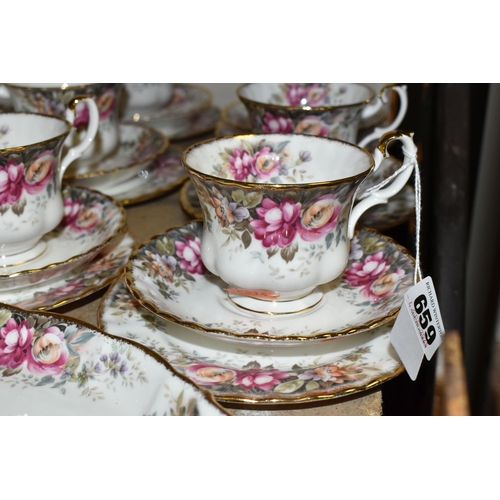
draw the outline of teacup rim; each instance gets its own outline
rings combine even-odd
[[[330,186],[359,179],[368,177],[373,171],[375,166],[375,160],[372,154],[368,150],[353,143],[333,138],[301,134],[287,133],[248,133],[244,134],[238,134],[216,137],[203,140],[195,143],[184,149],[181,158],[182,164],[188,173],[208,181],[213,182],[227,186],[236,186],[247,189],[249,188],[259,190],[269,189],[274,190],[281,190],[285,191],[291,188],[310,189],[314,189],[320,187]],[[214,175],[198,171],[188,163],[186,158],[192,150],[209,143],[213,143],[228,139],[238,139],[251,136],[266,137],[276,136],[289,137],[301,137],[343,144],[358,150],[367,155],[370,161],[370,167],[356,175],[323,181],[300,183],[262,183],[241,181],[219,177]]]
[[[255,105],[264,106],[272,109],[292,111],[329,111],[337,109],[349,108],[368,104],[375,98],[376,94],[374,90],[369,85],[361,83],[348,83],[352,85],[364,87],[371,93],[370,97],[364,100],[358,102],[347,104],[320,106],[292,106],[269,103],[261,101],[257,101],[241,95],[241,90],[246,86],[259,84],[259,82],[253,82],[251,83],[245,83],[241,85],[236,89],[236,93],[241,102]]]
[[[3,117],[11,115],[16,116],[24,115],[25,116],[33,116],[46,118],[58,120],[66,124],[67,130],[62,133],[41,141],[34,142],[27,144],[5,148],[0,148],[0,153],[1,155],[24,150],[31,147],[44,145],[55,140],[61,139],[67,136],[72,130],[73,126],[67,119],[54,115],[30,112],[9,112],[5,113],[1,113],[2,118]]]

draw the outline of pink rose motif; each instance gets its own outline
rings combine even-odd
[[[272,152],[270,147],[266,146],[259,151],[254,155],[254,167],[253,172],[256,177],[267,180],[271,178],[275,175],[279,173],[280,161],[280,156]]]
[[[75,118],[73,123],[74,127],[80,127],[80,126],[84,127],[88,125],[90,117],[89,116],[89,111],[86,102],[81,101],[76,104],[75,110]]]
[[[207,386],[211,386],[221,384],[232,384],[233,381],[236,375],[236,371],[226,368],[199,362],[189,366],[185,370],[187,375],[193,380],[200,385]]]
[[[59,287],[49,291],[48,295],[54,297],[70,297],[77,292],[81,291],[81,290],[85,289],[85,284],[79,281],[74,281],[64,284]]]
[[[60,374],[69,357],[69,352],[65,342],[63,333],[57,326],[51,326],[40,336],[36,337],[33,342],[31,350],[29,350],[27,358],[29,371],[40,374],[47,374],[56,375]]]
[[[3,327],[0,328],[0,365],[10,368],[14,368],[21,365],[27,359],[27,352],[29,351],[34,332],[28,322],[23,320],[18,324],[15,319],[10,318]]]
[[[5,204],[12,205],[16,203],[21,197],[23,190],[24,164],[18,164],[9,160],[5,166],[0,166],[0,206]]]
[[[288,246],[294,240],[296,233],[296,223],[300,214],[300,204],[296,203],[289,199],[285,198],[279,204],[268,198],[264,198],[260,206],[255,210],[260,218],[253,220],[249,223],[254,229],[254,234],[255,238],[262,241],[263,245],[267,248],[277,245],[281,248]]]
[[[26,191],[30,194],[36,194],[43,190],[52,179],[52,175],[56,166],[56,158],[53,156],[52,151],[43,151],[26,169],[23,184]]]
[[[197,237],[194,238],[187,236],[184,242],[180,241],[175,241],[175,244],[177,255],[180,259],[180,267],[191,274],[204,274],[205,268],[201,259],[201,248],[200,250],[201,240]]]
[[[295,128],[294,133],[307,135],[311,135],[324,137],[328,136],[330,129],[321,119],[320,117],[312,116],[306,116],[297,124]]]
[[[98,108],[100,121],[106,120],[114,112],[116,99],[115,90],[113,89],[108,89],[96,99],[96,104]]]
[[[290,106],[300,106],[302,103],[302,99],[304,99],[306,95],[306,89],[300,85],[295,83],[293,83],[286,86],[286,93],[285,91],[287,101]]]
[[[380,251],[366,257],[364,261],[354,262],[350,268],[346,270],[344,277],[351,286],[363,286],[370,285],[381,276],[389,269],[389,258],[383,258],[383,252]]]
[[[266,112],[263,117],[262,130],[267,133],[289,133],[293,132],[293,124],[292,119],[281,116],[275,116],[268,112]]]
[[[289,378],[289,374],[287,373],[276,370],[265,370],[252,369],[240,372],[237,375],[234,383],[248,390],[251,390],[255,388],[265,391],[273,390],[281,381],[283,379]]]
[[[70,197],[64,198],[64,218],[62,224],[65,226],[70,228],[75,231],[79,231],[91,232],[95,227],[103,218],[103,207],[101,203],[96,203],[91,206],[86,208],[80,200],[74,200]]]
[[[306,241],[314,241],[324,236],[333,230],[337,223],[337,219],[341,209],[341,205],[337,203],[333,195],[328,194],[319,197],[311,206],[302,209],[301,213],[300,222],[298,228],[301,238]]]
[[[249,154],[246,150],[242,150],[235,148],[232,155],[229,156],[229,160],[230,164],[229,172],[233,175],[234,179],[239,181],[246,180],[248,176],[252,173],[254,160],[253,156]]]

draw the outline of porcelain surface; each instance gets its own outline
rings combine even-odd
[[[110,335],[91,326],[61,315],[28,311],[0,304],[0,414],[21,416],[112,415],[185,416],[222,416],[228,413],[215,402],[212,395],[205,392],[188,379],[176,373],[163,358],[140,344]]]
[[[398,193],[393,198],[389,199],[387,204],[377,205],[367,210],[360,218],[359,225],[382,231],[403,223],[409,219],[414,214],[415,206],[414,190],[411,186],[407,185]],[[183,210],[194,219],[203,219],[203,214],[197,193],[191,181],[189,179],[182,187],[180,193],[180,203]]]
[[[110,244],[100,251],[94,258],[58,277],[42,281],[31,286],[14,290],[0,291],[0,302],[27,309],[34,309],[41,310],[59,307],[85,297],[106,286],[120,274],[136,246],[134,240],[131,235],[127,233],[119,236]]]
[[[162,195],[178,187],[188,179],[188,175],[183,166],[181,160],[182,149],[174,146],[169,146],[166,152],[159,157],[147,168],[139,172],[135,177],[123,182],[103,188],[104,192],[120,202],[124,205],[130,205],[154,198]]]
[[[0,267],[0,290],[12,290],[23,287],[33,285],[43,280],[47,280],[57,277],[90,260],[107,245],[111,243],[124,228],[126,224],[126,214],[122,206],[113,199],[98,192],[79,187],[65,186],[63,190],[64,208],[64,218],[57,228],[44,236],[43,240],[46,244],[46,249],[39,257],[16,266]]]
[[[404,294],[413,284],[414,260],[405,249],[389,238],[374,231],[366,229],[357,230],[352,241],[348,264],[344,273],[335,280],[315,289],[323,295],[318,304],[304,312],[281,315],[271,315],[247,311],[234,305],[226,292],[227,284],[204,268],[200,255],[201,239],[203,222],[194,221],[182,227],[172,229],[141,246],[128,262],[125,277],[128,289],[141,304],[155,314],[209,336],[230,341],[266,345],[272,344],[287,346],[303,342],[316,343],[354,334],[380,326],[395,318],[401,306]],[[297,262],[297,272],[301,273],[301,265]]]
[[[107,186],[127,180],[146,168],[166,150],[169,144],[169,139],[152,127],[142,124],[121,122],[120,127],[120,141],[117,149],[104,159],[91,165],[75,162],[67,169],[64,179],[68,182],[101,190]]]
[[[202,387],[211,391],[219,402],[250,403],[261,405],[295,403],[338,398],[372,388],[396,376],[404,371],[401,363],[389,340],[391,326],[387,325],[368,332],[317,345],[304,344],[284,349],[279,348],[236,345],[213,338],[206,337],[155,315],[140,305],[129,292],[123,280],[119,280],[110,287],[101,301],[98,314],[98,325],[109,333],[139,342],[160,354],[171,363],[174,368]]]
[[[222,109],[221,114],[221,121],[233,128],[244,131],[251,131],[251,124],[249,118],[248,113],[243,103],[239,101],[231,103]]]

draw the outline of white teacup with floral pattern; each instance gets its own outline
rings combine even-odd
[[[361,140],[358,145],[364,147],[372,141],[377,140],[386,132],[397,129],[406,114],[407,106],[407,94],[406,87],[392,84],[383,87],[377,97],[373,89],[367,85],[354,83],[248,83],[237,88],[237,95],[246,107],[253,132],[262,133],[294,133],[328,137],[356,143],[360,123],[379,113],[391,91],[395,91],[400,99],[399,111],[392,123],[382,128],[377,128]]]
[[[62,117],[73,123],[74,130],[67,139],[66,146],[73,147],[80,143],[90,125],[91,116],[89,112],[88,100],[81,99],[73,111],[68,106],[75,98],[84,96],[92,99],[98,107],[98,132],[92,144],[79,159],[80,164],[92,165],[97,163],[115,151],[119,144],[119,108],[123,87],[123,83],[10,83],[5,85],[9,92],[14,110],[20,112],[29,112],[46,114]]]
[[[97,108],[92,103],[89,109],[93,119],[94,126],[88,129],[82,142],[77,146],[69,150],[61,160],[63,146],[72,129],[71,123],[61,118],[47,115],[27,113],[0,113],[0,266],[13,266],[36,258],[45,251],[46,243],[40,239],[47,233],[56,228],[63,218],[64,212],[63,200],[61,188],[62,178],[67,167],[91,146],[97,132]]]
[[[350,246],[356,223],[363,212],[375,204],[384,203],[403,188],[412,173],[412,165],[402,171],[389,186],[374,193],[353,207],[355,196],[361,182],[379,167],[384,158],[389,156],[387,149],[391,141],[401,141],[406,159],[415,157],[416,147],[410,134],[394,131],[382,136],[373,155],[364,149],[346,142],[327,138],[297,134],[254,134],[217,138],[195,144],[184,151],[183,162],[196,189],[203,212],[204,223],[201,245],[201,257],[206,268],[226,282],[229,299],[241,308],[259,312],[289,313],[310,308],[321,300],[321,293],[315,290],[316,286],[332,281],[342,274],[348,262]]]

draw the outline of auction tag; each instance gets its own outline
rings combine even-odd
[[[427,277],[415,285],[405,294],[403,304],[390,335],[390,340],[412,380],[416,378],[424,356],[430,360],[442,342],[445,332],[433,283],[431,277]]]

